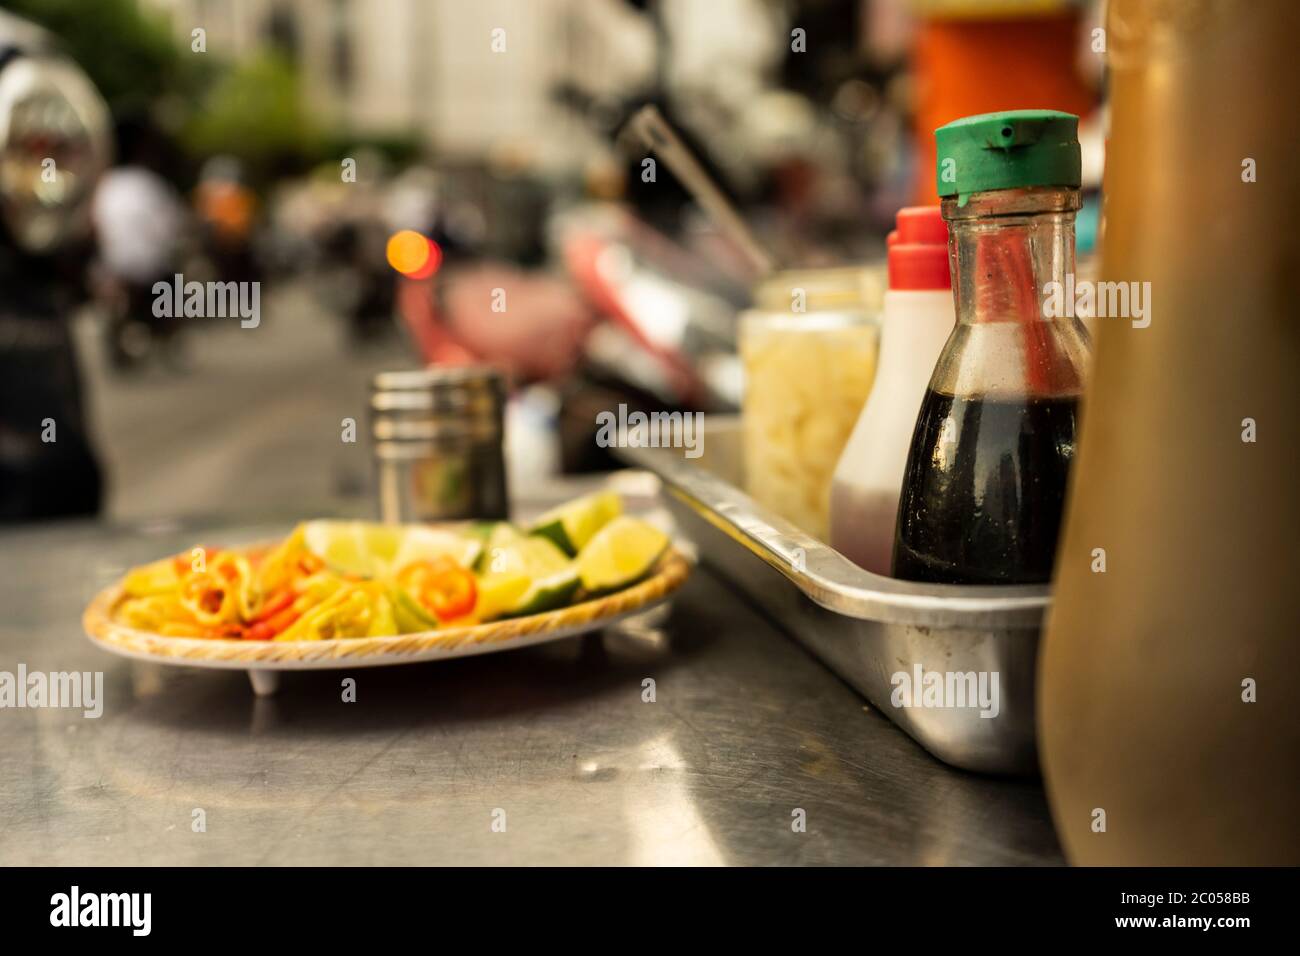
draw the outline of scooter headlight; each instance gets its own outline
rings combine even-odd
[[[25,251],[38,254],[52,251],[86,223],[95,182],[109,162],[109,114],[101,97],[85,75],[68,61],[46,56],[19,57],[0,70],[0,215],[15,242]]]

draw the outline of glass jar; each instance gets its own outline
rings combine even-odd
[[[756,290],[757,308],[741,316],[740,351],[746,377],[742,415],[746,489],[752,498],[815,537],[826,541],[829,531],[829,492],[834,469],[873,383],[878,351],[879,276],[865,268],[841,268],[783,272]]]

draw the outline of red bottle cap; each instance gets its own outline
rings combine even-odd
[[[945,290],[951,288],[948,248],[948,229],[938,206],[900,208],[896,218],[896,229],[887,236],[889,289],[894,290]]]

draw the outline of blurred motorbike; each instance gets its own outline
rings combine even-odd
[[[595,445],[596,413],[623,405],[643,412],[735,409],[740,398],[740,370],[735,341],[735,315],[749,294],[743,286],[702,263],[698,256],[615,206],[576,209],[555,224],[557,269],[529,271],[493,258],[433,270],[427,275],[399,278],[398,314],[425,363],[433,366],[486,362],[505,370],[515,383],[546,382],[557,392],[559,440],[564,471],[575,472],[614,468],[607,450]]]
[[[85,262],[89,252],[89,205],[94,186],[110,158],[108,109],[91,83],[76,65],[57,53],[47,33],[12,15],[0,13],[0,520],[8,521],[97,512],[102,496],[102,476],[87,433],[78,372],[67,317],[84,295]]]

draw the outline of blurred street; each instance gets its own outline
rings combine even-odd
[[[103,356],[102,336],[87,314],[75,326],[93,433],[108,475],[107,518],[118,520],[229,513],[259,514],[288,509],[297,514],[327,514],[338,510],[340,497],[358,497],[371,477],[365,408],[368,378],[378,370],[415,365],[412,354],[398,336],[360,350],[349,344],[343,323],[322,311],[303,283],[292,283],[266,290],[261,325],[243,330],[236,319],[189,319],[184,342],[187,369],[169,369],[156,364],[126,375],[114,374]],[[357,443],[343,443],[341,421],[347,416],[357,420]],[[370,505],[367,499],[354,502],[362,514]]]

